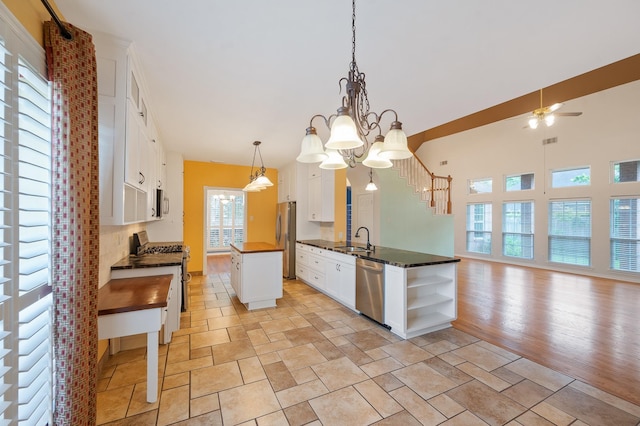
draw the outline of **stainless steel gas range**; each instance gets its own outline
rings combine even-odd
[[[190,248],[182,242],[149,242],[147,232],[141,231],[133,234],[132,255],[138,256],[153,255],[157,255],[182,253],[182,265],[181,269],[182,289],[182,310],[186,311],[188,307],[188,291],[187,286],[191,277],[188,272],[187,265],[190,258]]]

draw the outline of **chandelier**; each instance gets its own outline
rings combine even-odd
[[[248,192],[258,192],[270,186],[273,186],[273,184],[268,178],[265,174],[267,169],[264,166],[259,146],[260,146],[261,142],[259,141],[253,141],[254,148],[254,152],[250,175],[249,178],[249,182],[243,189],[243,191]],[[256,168],[255,174],[254,172],[254,168],[256,157],[256,153],[258,154],[260,161],[260,168]]]
[[[356,166],[358,160],[367,155],[362,164],[371,168],[387,168],[392,166],[391,160],[405,159],[414,155],[408,148],[407,137],[395,111],[388,108],[379,114],[370,110],[364,72],[359,71],[355,57],[356,40],[355,19],[355,0],[352,0],[352,56],[347,77],[339,79],[340,92],[344,84],[345,94],[342,98],[342,105],[338,108],[337,113],[326,117],[320,114],[314,115],[311,119],[302,142],[301,151],[296,161],[303,163],[320,163],[319,167],[323,169],[339,169]],[[317,118],[321,118],[330,131],[330,136],[324,147],[312,122]],[[387,135],[382,136],[381,119],[388,114],[394,115]],[[375,135],[373,144],[366,138]]]

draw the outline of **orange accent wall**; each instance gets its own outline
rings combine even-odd
[[[188,267],[191,272],[203,272],[204,238],[204,209],[205,187],[216,187],[241,190],[248,182],[248,178],[251,172],[251,167],[247,166],[218,164],[206,162],[184,161],[184,243],[190,246],[191,258]],[[267,168],[266,175],[275,185],[259,192],[246,192],[246,241],[275,243],[275,230],[277,195],[277,169]]]
[[[52,19],[40,0],[2,0],[5,5],[22,24],[26,29],[41,46],[43,45],[43,22]],[[61,20],[65,20],[54,1],[50,0],[49,3]]]

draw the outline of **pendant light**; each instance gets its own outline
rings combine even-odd
[[[378,189],[374,182],[373,183],[372,174],[372,169],[370,169],[369,173],[370,179],[369,183],[366,185],[365,190],[368,191],[375,191]]]
[[[248,192],[258,192],[269,187],[274,185],[268,178],[265,174],[267,169],[264,166],[260,150],[261,141],[253,141],[254,148],[254,152],[252,164],[251,169],[251,173],[249,177],[249,182],[243,189],[243,191]],[[254,168],[256,156],[256,152],[260,159],[260,169],[259,167],[254,174]]]

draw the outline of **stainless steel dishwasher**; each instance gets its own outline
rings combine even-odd
[[[384,325],[384,263],[358,258],[356,260],[356,309],[368,317]]]

